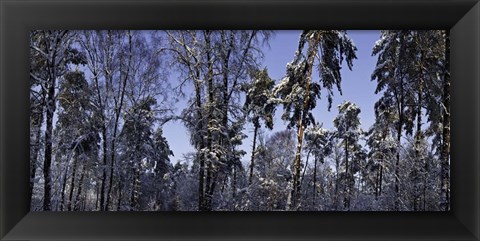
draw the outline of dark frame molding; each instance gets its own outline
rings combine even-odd
[[[0,227],[0,240],[7,240],[192,240],[222,239],[227,240],[322,240],[330,239],[399,240],[415,239],[428,240],[480,240],[480,104],[480,3],[476,0],[339,0],[335,1],[327,0],[162,0],[0,0]],[[452,120],[451,183],[452,204],[450,212],[401,212],[353,212],[349,213],[331,212],[272,212],[244,213],[218,212],[210,213],[188,212],[173,213],[163,212],[109,212],[29,212],[28,182],[29,158],[29,116],[28,109],[29,29],[181,29],[185,28],[236,29],[296,29],[300,28],[329,29],[451,29]]]

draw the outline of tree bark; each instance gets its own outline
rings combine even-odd
[[[423,139],[422,126],[422,109],[424,89],[424,76],[425,76],[424,72],[425,68],[423,64],[424,60],[425,51],[422,49],[420,49],[420,60],[419,64],[420,70],[420,75],[419,79],[417,97],[418,101],[417,106],[417,126],[416,137],[415,150],[417,158],[418,166],[422,173],[423,184],[423,210],[425,210],[427,178],[427,164],[421,151],[421,143]],[[421,195],[419,190],[418,196]]]
[[[206,75],[207,83],[207,105],[208,117],[207,138],[207,147],[209,151],[210,158],[208,160],[206,182],[206,193],[209,194],[205,197],[206,199],[206,203],[205,207],[206,211],[211,211],[211,207],[210,203],[212,198],[210,194],[210,190],[212,183],[212,178],[214,166],[215,165],[212,161],[212,157],[210,155],[215,154],[212,149],[213,141],[212,133],[211,129],[213,128],[213,107],[214,103],[213,98],[214,91],[213,86],[213,61],[211,54],[211,43],[210,41],[211,33],[208,29],[204,32],[204,36],[206,45],[207,70],[207,77]]]
[[[346,139],[343,141],[345,142],[344,147],[345,151],[345,155],[346,171],[345,169],[346,175],[346,183],[347,183],[345,187],[346,189],[346,195],[344,199],[344,208],[350,209],[350,181],[351,183],[350,176],[350,171],[348,159],[349,154],[348,147],[348,140]]]
[[[250,170],[249,181],[249,185],[251,185],[252,184],[254,168],[254,161],[256,145],[256,141],[258,129],[259,128],[257,124],[256,126],[255,124],[254,129],[253,143],[252,150],[251,159]]]
[[[198,154],[199,163],[199,167],[198,184],[199,182],[198,190],[199,188],[198,195],[198,210],[200,211],[204,211],[204,199],[205,195],[204,191],[205,165],[205,161],[203,151],[204,147],[205,149],[205,144],[203,138],[200,140]],[[203,119],[202,115],[203,116],[201,108],[202,108],[201,99],[201,90],[198,81],[197,81],[199,77],[199,73],[197,71],[197,80],[195,80],[195,83],[196,101],[195,101],[197,109],[197,113],[198,117],[200,120],[198,123],[198,129],[201,130],[204,128],[202,123]]]
[[[38,153],[40,149],[41,131],[41,127],[43,123],[45,99],[45,95],[43,91],[41,91],[41,96],[40,107],[39,111],[34,109],[31,113],[32,117],[31,118],[32,126],[34,131],[31,133],[35,136],[32,144],[31,142],[32,150],[30,156],[30,176],[29,197],[31,201],[33,197],[33,190],[35,182],[36,172],[37,167]]]
[[[400,148],[403,123],[403,110],[400,114],[400,120],[398,125],[397,134],[397,138],[398,148],[396,156],[395,167],[394,176],[395,174],[395,200],[394,204],[395,206],[395,210],[399,211],[399,173],[400,153]]]
[[[317,176],[317,158],[315,157],[314,165],[313,182],[313,199],[312,204],[315,211],[316,209],[316,198],[317,192],[316,188]]]
[[[65,197],[66,187],[68,172],[69,168],[68,168],[69,163],[67,162],[71,159],[68,159],[65,165],[65,171],[63,176],[62,185],[60,207],[62,211],[66,210],[65,209]]]
[[[382,190],[383,174],[383,160],[382,163],[380,165],[379,181],[378,187],[379,186],[378,192],[378,196],[381,196],[382,194]]]
[[[120,211],[121,209],[122,192],[123,186],[122,182],[119,183],[118,192],[118,197],[116,211]]]
[[[77,165],[77,158],[75,157],[73,161],[72,174],[70,185],[69,198],[69,200],[67,204],[67,210],[70,211],[71,211],[72,206],[72,202],[74,190],[75,182],[76,173]]]
[[[98,44],[95,41],[91,42],[88,31],[84,32],[85,37],[86,37],[82,43],[86,52],[90,62],[88,66],[93,75],[94,91],[96,92],[96,96],[99,108],[98,112],[100,117],[101,126],[102,148],[102,157],[100,171],[101,169],[101,177],[99,177],[100,181],[96,189],[96,193],[95,210],[105,211],[104,205],[105,201],[105,193],[107,173],[106,174],[107,164],[107,126],[105,114],[105,104],[102,99],[101,89],[99,82],[99,68],[97,65],[97,63],[100,59],[98,52],[94,44]]]
[[[137,165],[133,165],[132,170],[133,168],[133,173],[132,188],[130,200],[130,210],[136,210],[138,202],[138,194],[139,190],[138,190],[140,182],[139,177],[140,179],[140,174],[138,169],[139,168],[135,166]]]
[[[309,152],[308,150],[306,159],[305,164],[305,168],[303,170],[300,182],[301,184],[302,185],[303,185],[304,179],[307,169],[308,163],[309,163],[309,159],[311,152],[310,150]]]
[[[122,89],[120,93],[120,101],[118,105],[116,104],[114,129],[112,134],[111,149],[111,159],[110,172],[109,183],[106,202],[106,209],[107,211],[111,209],[111,192],[113,184],[113,177],[116,152],[115,150],[117,133],[118,129],[119,121],[120,117],[121,109],[123,105],[127,82],[130,71],[132,59],[132,36],[130,30],[128,32],[129,56],[127,68],[123,81]]]
[[[102,142],[103,151],[102,174],[100,192],[100,202],[99,207],[100,205],[100,211],[104,211],[105,209],[104,202],[105,204],[105,194],[106,184],[105,186],[107,175],[106,171],[107,165],[107,144],[106,137],[107,139],[106,128],[106,123],[104,122],[105,118],[103,118],[102,131],[103,144]]]
[[[68,31],[62,31],[55,34],[55,39],[51,39],[51,45],[47,51],[50,55],[47,57],[48,69],[47,90],[46,103],[46,120],[45,139],[43,171],[44,181],[44,193],[43,210],[48,211],[52,210],[51,203],[51,191],[52,187],[51,172],[52,155],[53,119],[56,108],[56,93],[55,89],[58,76],[57,70],[59,63],[57,63],[57,54],[64,54],[58,52],[63,43],[62,42]]]
[[[443,94],[442,98],[443,102],[443,120],[442,137],[441,160],[441,186],[440,195],[443,200],[441,202],[441,209],[445,211],[450,211],[450,166],[449,162],[450,154],[450,31],[446,29],[445,56],[445,69],[443,83]]]
[[[237,186],[237,172],[236,165],[233,165],[233,169],[232,192],[232,202],[233,208],[232,206],[232,211],[236,211],[236,204]]]
[[[334,207],[336,211],[338,208],[338,204],[339,200],[338,195],[339,177],[338,173],[339,173],[340,162],[339,157],[337,150],[337,149],[334,150],[335,156],[335,188],[334,203]]]
[[[375,200],[378,200],[379,188],[380,172],[380,167],[379,167],[377,172],[376,173],[374,186],[375,192]]]
[[[104,113],[102,107],[102,120],[103,124],[102,128],[103,128],[102,134],[104,138],[103,162],[103,169],[101,185],[100,202],[100,207],[101,211],[105,211],[107,209],[106,196],[106,192],[107,184],[106,186],[107,178],[107,142],[107,125],[105,115],[105,111]],[[110,51],[109,45],[106,51],[107,51],[106,55],[107,55],[105,71],[105,79],[107,92],[109,89],[109,84],[112,84],[112,75],[108,68],[110,64],[112,57]],[[111,32],[110,29],[107,33],[107,44],[111,44]],[[97,89],[100,107],[102,104],[100,97],[100,90],[97,82]],[[105,106],[107,101],[104,102]],[[114,150],[109,150],[112,151]]]
[[[55,103],[55,92],[56,76],[54,68],[57,68],[52,62],[51,68],[52,68],[50,76],[50,84],[48,89],[47,102],[46,122],[45,139],[45,153],[43,169],[44,181],[44,194],[43,211],[51,211],[51,189],[52,185],[51,180],[51,173],[52,151],[52,147],[53,125],[53,116],[56,108]]]
[[[82,170],[80,176],[79,182],[75,199],[75,201],[72,205],[72,209],[75,211],[79,211],[80,209],[79,205],[81,194],[82,193],[84,184],[83,183],[85,175],[87,165],[85,163],[82,168]]]
[[[423,80],[421,76],[419,79],[418,91],[417,95],[418,94],[417,98],[418,98],[417,108],[416,113],[417,111],[417,121],[416,125],[417,127],[416,134],[415,147],[415,151],[416,159],[417,163],[414,164],[415,174],[416,175],[420,175],[419,171],[421,171],[419,167],[422,167],[423,158],[422,158],[420,150],[421,146],[422,134],[421,128],[422,124],[422,108],[423,84]],[[414,211],[418,210],[419,209],[417,201],[418,200],[420,199],[419,183],[414,183],[415,187],[414,206]]]
[[[402,71],[397,69],[400,81],[399,88],[399,93],[396,93],[397,106],[397,110],[399,115],[397,130],[397,143],[398,147],[394,170],[395,180],[395,194],[394,208],[397,212],[400,207],[400,190],[399,186],[400,184],[399,175],[399,171],[401,144],[401,140],[404,118],[404,91],[402,79],[403,79],[403,75]],[[399,56],[397,60],[397,66],[399,65],[402,57],[403,57],[403,53],[405,44],[405,41],[402,37],[400,40],[400,47]]]
[[[100,210],[99,197],[100,189],[100,185],[97,184],[96,191],[95,207],[95,210]]]
[[[308,61],[307,72],[305,87],[305,92],[302,113],[298,121],[298,125],[297,144],[296,153],[294,162],[293,185],[292,189],[291,194],[292,201],[290,205],[290,210],[297,207],[300,196],[300,185],[299,178],[300,180],[301,160],[301,156],[303,140],[304,130],[306,124],[306,120],[308,115],[308,108],[311,76],[314,62],[318,47],[318,44],[320,40],[320,33],[317,38],[314,42],[310,43],[308,53],[309,53],[307,63]]]

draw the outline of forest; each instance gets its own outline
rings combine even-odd
[[[299,32],[293,51],[280,53],[292,60],[283,64],[282,78],[273,78],[263,61],[270,42],[278,35],[278,31],[248,30],[169,30],[162,31],[116,30],[36,30],[30,32],[30,164],[29,191],[32,211],[449,211],[450,204],[450,39],[448,30],[381,30],[369,53],[377,60],[369,79],[358,79],[358,84],[375,83],[375,92],[366,94],[376,98],[369,110],[348,99],[335,106],[334,100],[340,98],[345,85],[341,78],[364,60],[357,57],[357,46],[347,30],[304,30]],[[174,133],[185,131],[188,138],[167,138],[165,133],[173,122],[176,126]],[[362,115],[369,112],[374,113],[372,126],[362,127]],[[190,147],[188,151],[173,151],[174,140]],[[328,125],[320,116],[327,112],[336,114]]]

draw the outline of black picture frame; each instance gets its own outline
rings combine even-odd
[[[128,0],[0,0],[0,61],[0,236],[1,240],[225,240],[328,240],[332,239],[355,240],[479,240],[480,171],[480,105],[480,3],[476,0],[392,0],[388,1],[374,0],[243,0],[140,0],[136,1]],[[33,29],[182,29],[186,28],[207,29],[447,29],[451,31],[452,124],[451,148],[451,211],[445,212],[189,212],[29,212],[30,200],[28,196],[29,148],[29,31]]]

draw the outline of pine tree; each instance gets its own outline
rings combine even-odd
[[[341,92],[341,76],[340,71],[343,60],[347,62],[348,67],[351,69],[355,58],[356,47],[347,35],[346,31],[330,30],[306,30],[301,34],[298,48],[293,61],[287,65],[287,73],[285,78],[275,87],[275,91],[284,107],[284,112],[282,119],[289,121],[289,128],[296,127],[298,131],[297,136],[297,142],[296,155],[293,162],[294,172],[292,183],[291,201],[290,208],[297,208],[300,190],[300,180],[301,158],[304,130],[315,121],[311,112],[316,106],[316,100],[321,97],[321,92],[322,86],[327,92],[328,104],[328,109],[330,109],[332,100],[334,85]],[[312,75],[316,58],[320,61],[317,66],[319,75],[319,81],[312,81]],[[305,55],[304,53],[306,44],[307,48]]]
[[[335,136],[343,141],[340,143],[344,146],[345,168],[345,189],[344,208],[350,211],[351,197],[355,181],[354,178],[354,173],[359,170],[358,166],[359,166],[358,162],[362,159],[362,150],[358,143],[359,139],[363,133],[361,129],[359,115],[361,111],[359,107],[351,102],[346,101],[338,106],[339,113],[334,122],[334,126],[336,127]]]
[[[254,161],[256,150],[256,143],[258,131],[261,126],[260,120],[262,120],[267,128],[273,129],[273,115],[275,111],[275,104],[269,100],[272,98],[272,89],[274,85],[274,81],[268,76],[267,68],[262,70],[254,71],[251,77],[252,81],[247,88],[246,99],[244,108],[249,115],[254,127],[254,132],[252,150],[250,166],[249,183],[251,186],[254,172]]]
[[[96,122],[95,116],[95,107],[92,102],[92,91],[82,72],[75,71],[65,74],[62,81],[57,98],[59,101],[59,107],[58,120],[55,133],[55,137],[60,141],[57,142],[62,144],[58,147],[57,155],[66,154],[64,157],[65,166],[72,166],[71,179],[69,186],[68,203],[62,197],[62,210],[73,210],[75,206],[73,195],[76,182],[78,166],[86,167],[90,159],[95,157],[97,146],[100,140],[98,132],[99,123]],[[68,175],[68,168],[65,168],[64,175]],[[83,180],[84,172],[80,172],[81,180]],[[67,184],[63,183],[64,187]],[[61,160],[57,159],[57,162]]]
[[[389,163],[395,159],[397,147],[397,143],[394,137],[394,132],[395,128],[394,123],[398,116],[394,109],[389,107],[393,104],[390,102],[394,101],[392,96],[383,96],[375,105],[375,122],[369,130],[368,135],[367,144],[370,150],[368,154],[369,159],[368,166],[372,172],[375,171],[373,183],[373,187],[376,199],[382,195],[382,191],[385,173],[394,166],[394,163]]]
[[[282,131],[276,132],[266,139],[264,145],[259,148],[259,154],[257,158],[258,166],[261,175],[258,180],[253,180],[258,182],[255,188],[251,192],[252,197],[249,200],[252,206],[247,210],[266,210],[270,211],[277,210],[283,210],[288,209],[289,186],[292,184],[291,160],[294,158],[295,152],[296,139],[292,130],[284,130]]]
[[[316,208],[317,184],[317,164],[319,161],[322,165],[325,162],[324,158],[332,153],[333,149],[332,134],[328,131],[322,127],[322,125],[316,124],[311,127],[306,129],[305,134],[305,149],[307,152],[307,158],[305,168],[308,164],[308,159],[311,153],[314,158],[314,165],[312,187],[313,185],[313,195],[312,206]],[[305,174],[306,167],[302,176],[302,181]]]
[[[30,77],[41,83],[39,87],[45,90],[45,115],[46,121],[45,125],[44,158],[43,169],[44,185],[43,210],[52,210],[51,202],[52,176],[51,170],[52,158],[53,123],[53,119],[56,108],[56,88],[57,82],[68,70],[68,64],[76,65],[85,64],[84,56],[79,51],[72,47],[72,43],[75,37],[73,33],[68,31],[32,31],[30,46],[33,51],[34,58],[43,62],[45,67],[40,74],[31,71]]]
[[[409,56],[413,52],[407,50],[411,37],[406,29],[399,31],[382,31],[381,39],[377,41],[373,49],[373,55],[378,55],[377,65],[372,75],[372,80],[377,80],[377,87],[374,93],[379,93],[383,91],[385,95],[392,96],[394,101],[390,102],[392,105],[387,108],[395,108],[398,115],[396,122],[397,132],[397,155],[394,168],[395,184],[395,209],[399,211],[400,205],[400,187],[399,172],[401,139],[404,128],[411,129],[413,125],[413,120],[406,115],[407,98],[411,98],[412,92],[410,88],[412,86],[406,84],[409,72],[412,68],[411,62]]]
[[[148,97],[142,99],[128,110],[125,114],[125,123],[121,134],[125,144],[126,144],[125,157],[129,167],[131,179],[130,200],[130,210],[138,210],[138,200],[141,193],[140,186],[140,178],[143,170],[142,167],[143,162],[145,162],[147,157],[144,153],[148,153],[148,147],[147,143],[151,143],[152,132],[152,128],[154,121],[154,114],[152,111],[152,106],[156,104],[156,100],[152,97]]]
[[[442,48],[445,41],[441,31],[403,31],[382,31],[381,39],[374,45],[373,55],[379,55],[376,69],[372,75],[372,80],[376,79],[378,83],[376,93],[384,91],[384,96],[394,96],[390,108],[396,108],[398,115],[397,124],[397,137],[398,147],[395,168],[395,190],[396,194],[395,207],[399,209],[400,182],[398,172],[400,157],[400,150],[402,133],[404,129],[407,135],[412,135],[414,126],[416,129],[415,137],[417,162],[413,176],[419,175],[424,177],[416,178],[419,191],[426,184],[425,167],[426,153],[421,151],[421,144],[427,132],[422,129],[422,117],[426,115],[431,123],[431,130],[436,128],[440,122],[439,118],[441,89],[438,79],[444,72],[444,58]],[[424,108],[426,112],[422,113]]]

